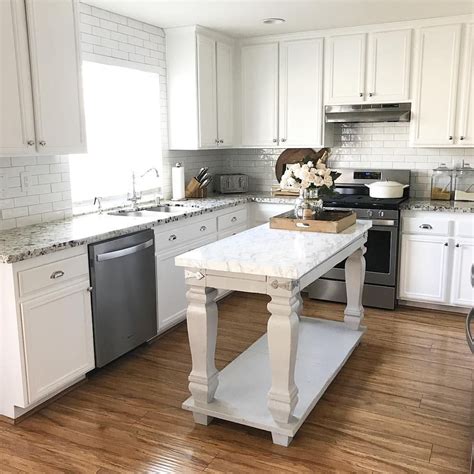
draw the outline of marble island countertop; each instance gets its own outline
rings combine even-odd
[[[220,271],[299,279],[310,271],[324,262],[359,238],[372,227],[371,221],[357,221],[356,224],[341,232],[336,234],[313,232],[293,232],[286,230],[270,229],[269,224],[262,225],[237,234],[222,240],[209,244],[176,257],[175,261],[178,266]]]
[[[177,215],[170,214],[163,218],[156,216],[138,218],[134,217],[116,216],[108,215],[106,211],[101,215],[93,214],[72,217],[64,220],[54,221],[0,232],[0,263],[13,263],[37,256],[43,255],[63,249],[87,244],[147,229],[156,226],[187,219],[193,217],[250,202],[292,203],[295,198],[277,197],[272,197],[270,193],[256,193],[215,196],[204,199],[189,199],[178,204],[183,206],[196,208],[195,210]]]

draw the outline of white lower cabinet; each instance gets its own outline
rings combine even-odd
[[[95,365],[87,248],[83,246],[65,250],[11,264],[0,264],[0,286],[1,290],[0,305],[0,415],[16,418],[82,379]]]
[[[402,235],[400,282],[400,295],[401,299],[430,301],[440,303],[444,302],[446,298],[446,285],[448,269],[448,239],[443,237],[422,236],[416,235]]]
[[[474,263],[474,221],[470,215],[450,213],[428,212],[409,212],[402,213],[402,230],[399,281],[399,298],[408,301],[423,302],[454,306],[469,307],[474,306],[474,292],[471,285],[471,268]]]
[[[247,206],[243,205],[211,214],[203,221],[202,216],[191,219],[184,224],[180,224],[173,226],[166,226],[166,231],[160,231],[160,227],[155,228],[157,303],[158,333],[162,333],[185,319],[187,307],[186,290],[184,268],[175,265],[175,257],[184,253],[247,229]],[[227,292],[219,292],[219,296],[223,296]]]
[[[163,253],[158,252],[156,255],[156,273],[157,295],[158,327],[158,332],[161,333],[184,319],[187,307],[185,278],[184,273],[184,268],[175,265],[175,257],[186,252],[215,241],[216,239],[216,234],[214,234],[207,239],[192,243],[186,246],[180,246],[171,249]]]
[[[456,239],[454,247],[453,278],[453,282],[451,290],[451,304],[471,307],[474,306],[474,290],[470,282],[471,274],[471,268],[474,263],[474,239]]]
[[[25,359],[28,400],[30,404],[37,401],[81,376],[95,367],[94,360],[92,321],[89,287],[88,279],[82,282],[62,289],[58,291],[31,299],[21,304],[21,317],[23,326]]]

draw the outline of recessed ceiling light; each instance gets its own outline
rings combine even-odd
[[[285,22],[286,20],[282,18],[275,18],[271,17],[273,18],[267,18],[263,20],[263,23],[266,24],[280,24]]]

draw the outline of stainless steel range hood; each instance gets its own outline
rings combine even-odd
[[[411,104],[407,103],[398,103],[394,104],[368,104],[325,106],[325,119],[327,123],[342,123],[365,122],[409,122],[411,115]]]

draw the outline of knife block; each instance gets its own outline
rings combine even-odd
[[[202,198],[207,197],[207,188],[200,188],[200,183],[193,177],[190,181],[186,187],[185,193],[185,197],[188,198]]]

